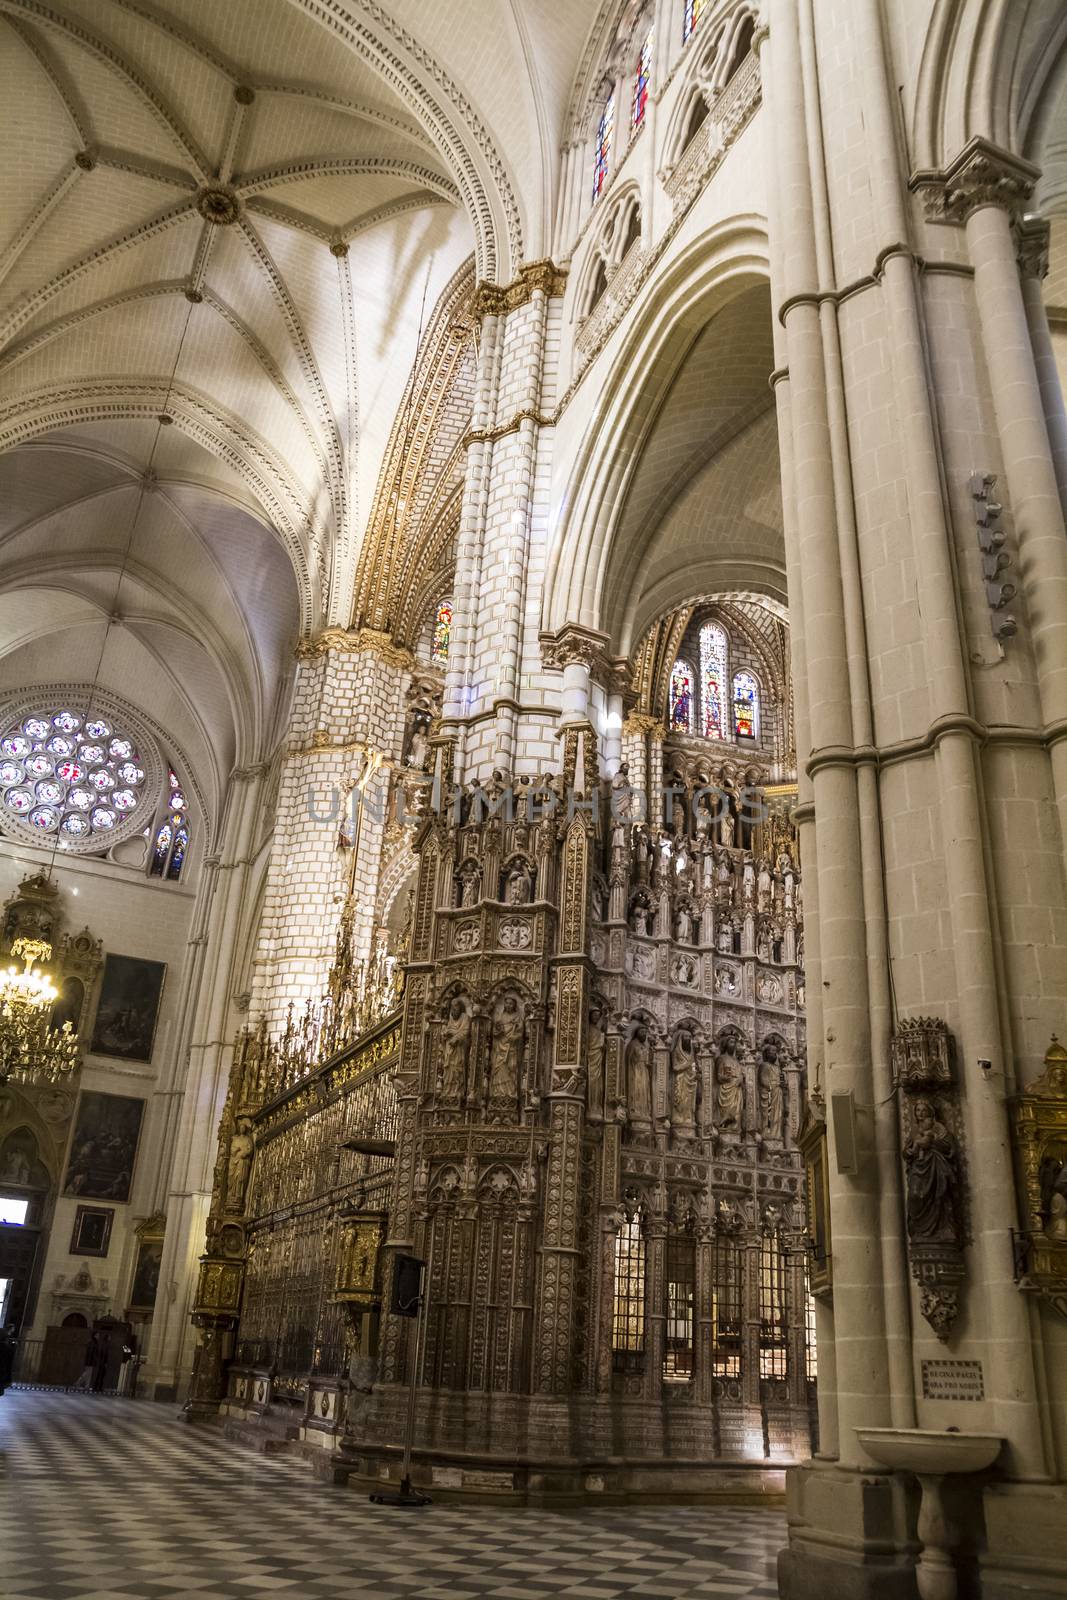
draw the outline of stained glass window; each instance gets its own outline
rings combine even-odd
[[[654,29],[650,27],[640,48],[635,77],[632,110],[632,125],[635,129],[641,125],[645,114],[649,89],[652,60]]]
[[[110,836],[143,804],[145,777],[134,742],[123,729],[92,711],[84,715],[66,706],[24,717],[0,738],[0,807],[34,836],[50,842],[57,838],[61,848],[99,851],[110,843]]]
[[[166,811],[156,830],[149,868],[149,875],[175,882],[180,878],[189,842],[189,824],[187,804],[178,776],[171,767],[168,771],[168,792],[166,800]]]
[[[675,664],[672,672],[670,686],[670,725],[672,729],[688,733],[692,732],[693,704],[693,674],[690,665],[680,658]]]
[[[640,1212],[622,1224],[616,1237],[613,1312],[613,1348],[618,1366],[638,1364],[645,1347],[645,1243]]]
[[[700,631],[700,645],[703,713],[702,730],[705,737],[721,739],[726,737],[723,724],[724,691],[726,682],[726,636],[722,628],[714,622],[706,622]]]
[[[593,200],[598,199],[604,188],[609,168],[615,113],[615,97],[613,91],[608,97],[599,123],[595,145],[594,160]]]
[[[699,20],[700,15],[703,8],[703,0],[685,0],[683,27],[683,42],[688,41]]]
[[[733,681],[733,706],[734,732],[737,737],[756,738],[759,732],[759,688],[755,677],[746,670],[735,674]]]
[[[435,665],[443,667],[447,664],[449,652],[453,609],[451,599],[444,599],[438,605],[435,611],[431,647],[431,660]]]

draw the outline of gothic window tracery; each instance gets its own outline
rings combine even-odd
[[[180,879],[188,848],[190,834],[187,802],[179,779],[173,768],[168,768],[168,791],[165,801],[165,812],[155,831],[148,871],[150,876],[174,882]]]
[[[632,108],[632,126],[635,131],[643,122],[647,105],[652,63],[654,35],[654,28],[650,26],[641,44],[638,58],[634,86]]]
[[[593,200],[598,199],[604,189],[609,171],[615,116],[615,95],[613,90],[608,93],[598,127],[594,151]]]
[[[726,662],[727,644],[725,632],[718,624],[710,621],[702,626],[700,633],[700,651],[702,706],[702,732],[707,738],[723,739],[727,736],[724,726],[724,691],[727,678]]]
[[[30,715],[8,730],[0,743],[0,793],[6,813],[26,822],[43,841],[51,842],[57,835],[64,847],[96,841],[96,848],[107,847],[117,826],[141,807],[146,799],[145,774],[135,742],[125,729],[99,714],[83,715],[69,707],[61,706]]]

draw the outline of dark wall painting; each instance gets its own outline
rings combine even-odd
[[[163,963],[109,953],[106,957],[104,972],[90,1047],[92,1053],[133,1061],[150,1062],[166,967]]]
[[[145,1103],[142,1099],[108,1094],[96,1091],[84,1091],[81,1096],[67,1169],[64,1194],[128,1202]]]
[[[112,1209],[86,1206],[78,1206],[71,1240],[69,1253],[95,1257],[107,1257],[112,1226],[115,1213]]]
[[[163,1249],[163,1238],[153,1237],[140,1240],[131,1293],[130,1311],[150,1312],[153,1308],[156,1296]]]

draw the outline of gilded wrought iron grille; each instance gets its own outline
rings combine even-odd
[[[690,1230],[669,1225],[666,1242],[666,1328],[663,1367],[664,1381],[687,1381],[693,1375],[695,1270],[696,1266],[695,1241]]]
[[[781,1379],[787,1376],[788,1320],[785,1262],[779,1239],[772,1232],[761,1239],[759,1291],[760,1315],[760,1379]]]
[[[613,1307],[613,1347],[615,1368],[619,1370],[632,1370],[643,1365],[646,1331],[646,1248],[641,1215],[637,1213],[622,1224],[616,1237]]]
[[[715,1239],[713,1258],[712,1315],[712,1372],[719,1378],[738,1378],[741,1374],[743,1319],[743,1253],[739,1244],[732,1238],[721,1236]]]

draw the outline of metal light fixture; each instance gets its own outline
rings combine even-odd
[[[58,1028],[51,1026],[52,1011],[59,997],[57,989],[47,973],[35,970],[36,963],[49,961],[53,950],[47,941],[20,937],[12,944],[12,954],[24,964],[21,973],[15,965],[0,973],[0,1084],[11,1080],[25,1084],[41,1085],[60,1081],[75,1069],[78,1058],[78,1041],[69,1021]]]

